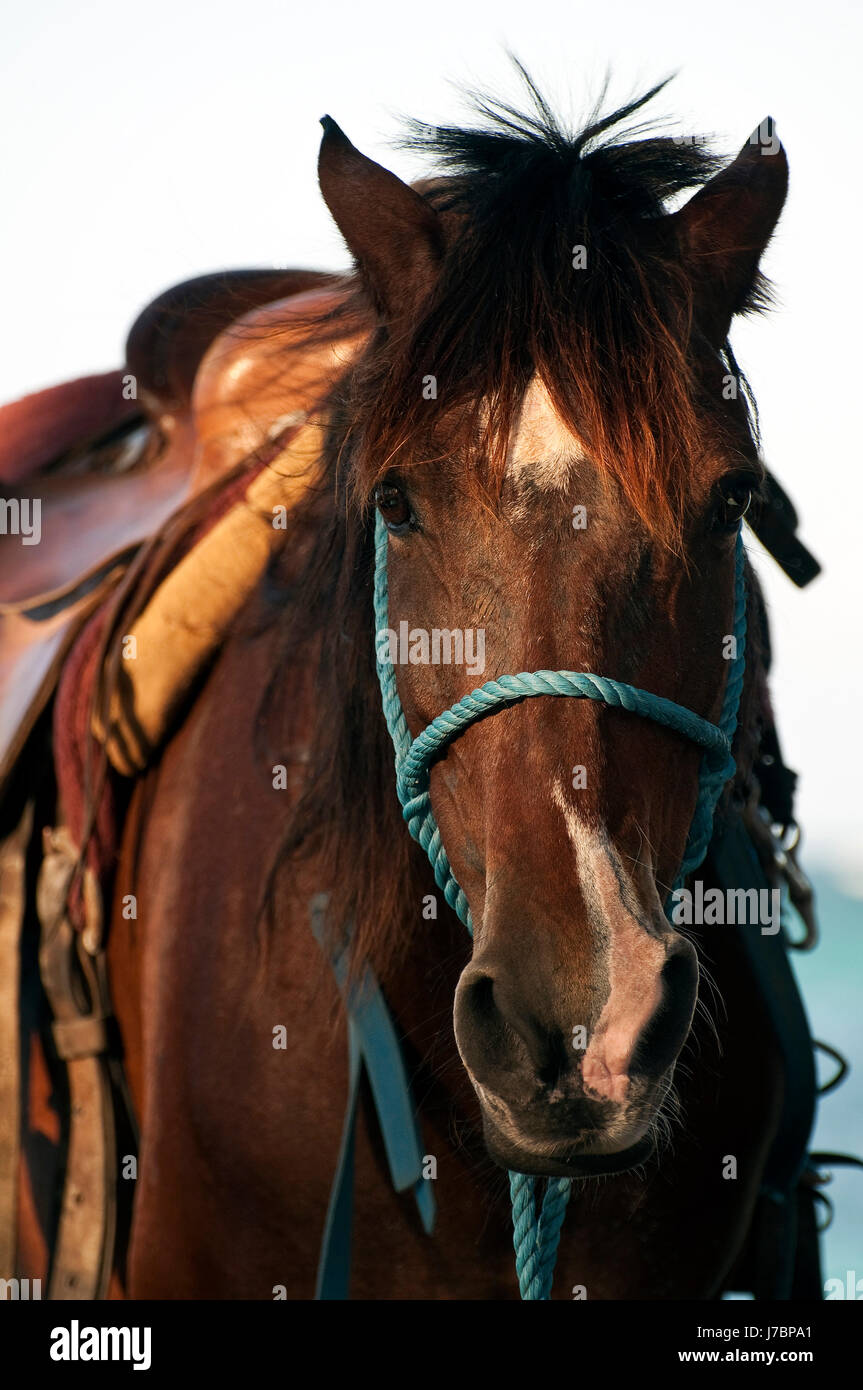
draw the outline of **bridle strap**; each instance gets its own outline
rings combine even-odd
[[[696,805],[675,887],[702,863],[710,841],[714,814],[721,792],[736,770],[731,748],[736,728],[745,667],[746,608],[745,561],[741,522],[736,541],[733,629],[734,647],[719,722],[715,725],[675,702],[613,679],[585,672],[543,671],[505,675],[474,690],[436,718],[413,740],[399,698],[394,664],[388,657],[388,532],[380,514],[376,514],[374,600],[377,668],[385,718],[395,751],[397,790],[409,832],[427,853],[444,898],[473,936],[471,908],[452,870],[431,805],[429,786],[431,764],[457,735],[480,718],[537,695],[587,698],[649,719],[682,735],[704,749]],[[535,1178],[511,1171],[510,1176],[517,1272],[522,1299],[549,1300],[561,1227],[570,1193],[569,1179],[548,1181],[539,1217],[536,1211]]]

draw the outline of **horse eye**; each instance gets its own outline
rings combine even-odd
[[[412,518],[410,505],[405,495],[398,486],[390,483],[379,483],[373,491],[373,500],[389,530],[396,534],[401,534],[409,528]]]
[[[723,529],[733,530],[737,526],[750,507],[757,484],[757,479],[749,475],[738,475],[726,479],[718,486],[714,514],[715,524]]]

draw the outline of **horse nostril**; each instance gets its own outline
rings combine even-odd
[[[513,1040],[513,1034],[495,998],[495,979],[484,971],[473,971],[469,969],[462,977],[457,990],[455,1005],[455,1024],[457,1041],[464,1060],[484,1058],[486,1062],[496,1067],[505,1065]]]
[[[694,1011],[698,985],[698,966],[696,953],[691,944],[681,938],[671,949],[661,971],[662,1001],[644,1030],[634,1053],[630,1069],[632,1073],[656,1074],[665,1071],[676,1059],[689,1031]]]
[[[455,1037],[461,1058],[473,1080],[483,1086],[514,1099],[514,1090],[520,1092],[530,1071],[530,1059],[522,1039],[504,1015],[495,978],[485,969],[470,965],[463,973],[456,991],[454,1014]]]
[[[570,1062],[563,1035],[541,1023],[523,1003],[511,997],[504,985],[486,970],[468,968],[457,989],[454,1018],[456,1038],[463,1061],[479,1083],[500,1086],[503,1078],[511,1085],[518,1077],[522,1086],[528,1085],[532,1095],[537,1087],[554,1089]]]
[[[493,1020],[497,1020],[498,1013],[494,998],[494,981],[490,975],[480,974],[468,986],[470,1006],[478,1023],[491,1024]]]

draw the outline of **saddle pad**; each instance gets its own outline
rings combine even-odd
[[[315,478],[322,441],[321,425],[299,420],[286,447],[257,473],[241,497],[173,568],[124,637],[124,651],[130,654],[109,705],[107,728],[97,720],[93,732],[105,745],[114,769],[128,777],[142,771],[167,737],[193,686],[227,635],[229,628],[257,585],[272,555],[285,542],[286,530],[278,523],[297,503]]]

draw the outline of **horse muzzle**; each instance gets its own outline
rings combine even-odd
[[[486,1147],[494,1160],[515,1171],[566,1176],[619,1172],[644,1161],[653,1148],[655,1120],[670,1087],[677,1058],[689,1032],[696,1002],[698,979],[697,959],[692,944],[676,935],[663,941],[644,941],[645,960],[636,987],[610,988],[603,1005],[590,1004],[592,994],[549,984],[561,973],[542,969],[534,973],[507,969],[500,954],[480,953],[463,972],[455,995],[454,1026],[460,1055],[480,1102]],[[591,1018],[584,1028],[569,1021]]]

